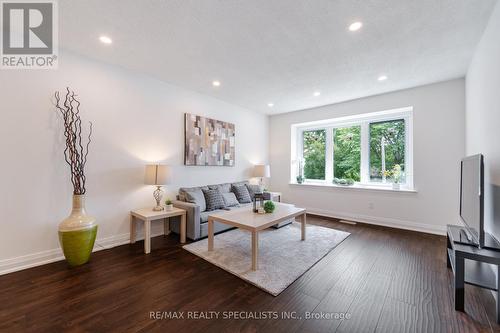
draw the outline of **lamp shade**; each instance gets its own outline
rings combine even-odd
[[[154,164],[156,165],[146,165],[145,172],[145,184],[148,185],[158,185],[156,186],[168,184],[169,180],[169,170],[168,166],[164,165]]]
[[[254,168],[253,173],[254,177],[268,178],[271,176],[270,173],[270,165],[254,165]]]

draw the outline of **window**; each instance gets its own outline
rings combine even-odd
[[[334,133],[333,158],[333,166],[334,178],[341,179],[351,179],[357,182],[361,180],[360,174],[361,174],[361,126],[353,126],[351,127],[339,128],[333,129]]]
[[[325,166],[326,158],[325,160],[326,146],[326,130],[303,131],[303,145],[304,173],[305,179],[316,180],[325,180]]]
[[[413,189],[412,122],[412,107],[399,109],[372,113],[313,122],[292,125],[292,152],[291,181],[295,182],[301,171],[306,183],[341,184],[354,184],[358,186],[389,186],[398,181],[403,189]]]
[[[374,123],[370,123],[370,181],[381,182],[385,182],[387,177],[389,172],[397,165],[401,166],[402,175],[404,175],[405,157],[405,124],[404,120],[392,120],[394,121],[389,121]]]

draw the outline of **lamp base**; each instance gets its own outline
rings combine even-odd
[[[264,192],[264,184],[262,176],[259,181],[259,188],[261,193]]]
[[[153,194],[156,201],[156,207],[153,208],[153,211],[163,211],[164,209],[164,208],[160,203],[163,196],[163,192],[161,188],[161,186],[157,186],[157,188],[154,192]]]

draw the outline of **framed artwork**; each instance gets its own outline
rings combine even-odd
[[[192,114],[185,113],[185,155],[184,164],[188,166],[234,166],[235,160],[235,125],[231,123],[221,121]]]

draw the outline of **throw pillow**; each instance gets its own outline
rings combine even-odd
[[[232,187],[232,191],[235,195],[239,202],[240,203],[248,203],[252,202],[249,192],[246,186],[244,185],[233,185]]]
[[[200,188],[195,188],[197,189],[191,189],[187,191],[184,192],[185,196],[186,202],[192,203],[197,205],[200,206],[200,212],[202,212],[206,210],[206,202],[204,194]]]
[[[233,192],[229,192],[227,193],[222,193],[223,198],[225,203],[225,206],[228,207],[238,206],[239,204],[239,203],[234,193]]]
[[[209,211],[225,208],[225,205],[224,200],[222,195],[218,189],[210,189],[206,190],[202,190],[205,197],[206,205],[206,210]]]
[[[250,195],[252,201],[256,193],[262,193],[261,187],[258,185],[246,184],[246,186]]]
[[[218,188],[221,193],[230,193],[231,191],[231,184],[229,183],[225,183],[224,184],[220,184],[219,183]]]
[[[179,194],[178,196],[180,201],[186,201],[187,203],[186,192],[190,192],[205,189],[209,187],[204,186],[200,186],[198,187],[183,187],[179,188]]]
[[[226,193],[231,191],[231,184],[229,183],[222,183],[224,184],[209,185],[208,188],[211,189],[217,189],[222,193]]]
[[[241,181],[239,182],[235,182],[230,185],[233,186],[245,185],[249,183],[249,181]]]

